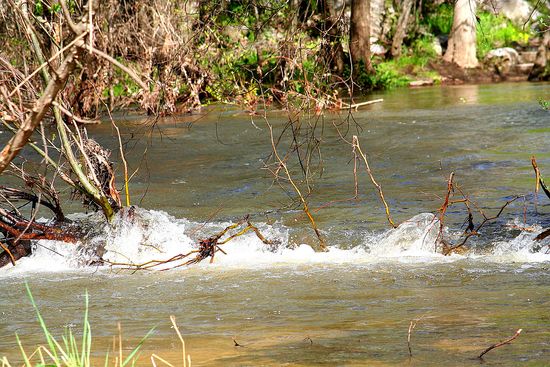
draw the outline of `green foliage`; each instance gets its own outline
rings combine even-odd
[[[446,35],[450,33],[452,27],[453,17],[454,10],[452,5],[447,3],[443,3],[436,8],[433,12],[429,13],[425,19],[425,23],[432,34],[439,35],[441,34]]]
[[[523,30],[512,22],[501,15],[497,15],[487,12],[482,12],[478,14],[479,18],[477,28],[477,55],[479,59],[484,58],[487,53],[492,49],[502,47],[507,47],[512,46],[516,43],[521,44],[525,44],[529,41],[530,33]]]
[[[376,75],[366,78],[367,85],[371,85],[371,89],[388,89],[408,85],[410,79],[406,75],[412,74],[425,76],[435,79],[440,75],[426,71],[425,67],[429,62],[437,57],[433,44],[433,36],[423,36],[413,40],[411,45],[404,50],[404,54],[397,59],[386,61],[382,61],[375,64]]]
[[[373,64],[375,73],[371,74],[366,72],[364,67],[360,63],[357,70],[361,70],[357,74],[354,81],[361,89],[365,91],[381,89],[391,89],[397,87],[408,85],[409,78],[401,73],[399,65],[395,60],[381,62]]]
[[[550,110],[550,100],[544,100],[543,98],[539,98],[538,103],[539,101],[539,105],[545,110],[548,111]]]
[[[114,83],[111,87],[115,98],[124,97],[130,97],[135,95],[139,92],[140,88],[133,78],[131,78],[128,74],[117,68],[113,68],[114,76]],[[103,97],[109,97],[109,90],[108,88],[103,91]],[[128,63],[119,58],[118,61],[124,64]],[[137,65],[131,65],[132,69],[137,69]]]
[[[55,13],[57,13],[61,12],[61,5],[57,2],[56,2],[51,5],[50,5],[46,2],[41,0],[37,0],[34,4],[34,14],[37,16],[49,16]]]
[[[423,58],[428,59],[435,58],[437,55],[433,45],[434,38],[430,36],[423,36],[418,38],[413,41],[412,46],[413,55],[419,58]]]

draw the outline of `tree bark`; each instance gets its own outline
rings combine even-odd
[[[414,0],[404,0],[401,13],[399,17],[396,31],[393,40],[391,48],[391,53],[393,58],[397,58],[401,55],[401,51],[403,40],[405,36],[411,10]]]
[[[366,72],[373,72],[373,68],[371,63],[370,40],[370,0],[352,0],[351,5],[350,41],[350,49],[352,62],[355,66],[362,62]]]
[[[335,71],[340,75],[343,73],[345,64],[342,43],[342,36],[338,27],[339,17],[344,14],[338,14],[335,8],[334,0],[321,0],[323,19],[323,34],[326,39],[322,46],[327,62],[331,69]]]
[[[537,51],[536,59],[535,60],[535,64],[529,76],[529,81],[544,80],[550,80],[550,30],[547,30],[544,35],[542,42]]]
[[[449,38],[448,47],[443,59],[448,62],[456,63],[461,68],[474,68],[478,66],[478,62],[476,54],[476,0],[457,0],[455,4],[452,30]]]
[[[0,174],[4,171],[12,160],[15,158],[28,141],[36,127],[39,125],[55,99],[57,95],[64,87],[67,80],[74,70],[76,63],[76,57],[79,51],[75,48],[72,48],[59,68],[54,73],[41,97],[35,102],[31,112],[24,122],[19,128],[17,132],[10,140],[0,153]]]

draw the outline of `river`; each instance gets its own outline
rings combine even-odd
[[[381,185],[399,229],[388,229],[383,207],[362,166],[358,168],[359,196],[355,201],[352,146],[341,141],[332,126],[351,116],[328,113],[321,119],[323,176],[315,179],[311,199],[312,212],[331,250],[323,254],[311,250],[317,243],[306,218],[273,181],[263,164],[270,151],[269,133],[264,120],[225,106],[211,106],[202,114],[166,118],[153,125],[125,115],[117,116],[131,169],[140,167],[130,184],[132,204],[138,205],[135,221],[119,216],[110,228],[97,227],[96,240],[108,243],[105,257],[113,261],[139,263],[190,251],[198,239],[209,236],[247,214],[266,236],[280,245],[267,247],[251,233],[228,242],[210,265],[209,261],[164,272],[133,272],[107,267],[84,268],[78,265],[82,257],[73,246],[44,242],[31,258],[23,259],[13,268],[0,269],[0,354],[20,361],[15,332],[28,350],[44,340],[24,288],[27,281],[53,334],[61,334],[65,326],[79,331],[84,309],[84,293],[88,291],[95,358],[99,365],[118,334],[117,323],[121,324],[126,353],[155,325],[156,329],[144,344],[138,365],[150,365],[149,357],[153,352],[175,363],[180,358],[179,343],[169,317],[175,316],[194,366],[330,365],[385,366],[479,366],[477,355],[487,347],[512,336],[520,327],[524,331],[509,345],[491,351],[484,357],[484,366],[544,366],[550,363],[550,288],[548,242],[535,244],[532,238],[550,224],[550,200],[542,194],[534,197],[534,175],[529,158],[534,154],[543,173],[550,177],[550,114],[538,105],[537,98],[550,99],[550,84],[521,83],[402,89],[371,95],[368,99],[383,98],[384,102],[354,111],[347,138],[357,134],[374,174]],[[433,216],[442,204],[451,171],[460,187],[487,213],[491,215],[515,195],[528,195],[512,203],[500,218],[483,228],[481,235],[472,239],[467,254],[444,256],[433,252]],[[88,131],[117,156],[116,134],[108,122]],[[450,237],[464,230],[465,210],[458,204],[449,208],[447,222]],[[269,111],[268,118],[278,132],[287,120],[284,111]],[[96,218],[74,203],[67,206],[74,216]],[[411,334],[411,358],[406,341],[411,319],[417,323]]]

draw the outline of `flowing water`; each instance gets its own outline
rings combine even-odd
[[[173,362],[181,360],[179,342],[168,317],[174,314],[195,366],[322,365],[399,366],[468,366],[482,363],[476,357],[486,347],[524,330],[512,344],[488,352],[483,362],[489,366],[550,366],[550,288],[548,242],[533,242],[533,238],[550,224],[549,198],[533,196],[534,176],[529,157],[535,154],[543,173],[550,172],[550,114],[535,103],[539,97],[550,99],[550,84],[500,84],[496,85],[441,87],[392,91],[370,98],[384,98],[384,102],[354,112],[347,137],[357,135],[400,228],[388,230],[382,205],[361,166],[358,171],[359,199],[349,200],[354,194],[352,147],[338,139],[332,124],[348,117],[346,113],[323,117],[323,176],[315,181],[310,205],[331,250],[323,254],[312,250],[317,243],[305,217],[272,180],[263,164],[270,151],[269,133],[264,120],[230,108],[212,107],[204,114],[166,119],[153,126],[125,116],[117,116],[131,168],[140,167],[130,184],[135,213],[118,216],[110,227],[101,226],[97,216],[83,213],[77,202],[70,207],[75,216],[93,222],[93,240],[106,244],[105,258],[111,261],[140,263],[191,251],[199,239],[214,234],[247,213],[267,238],[277,240],[278,246],[266,246],[250,232],[222,246],[227,254],[217,253],[215,260],[163,272],[133,272],[104,267],[84,268],[79,265],[85,256],[72,245],[42,242],[32,257],[0,271],[0,355],[20,360],[15,332],[28,348],[44,341],[23,284],[28,282],[47,323],[56,335],[66,327],[79,331],[84,309],[84,295],[87,289],[97,364],[103,363],[106,350],[111,350],[119,321],[127,353],[155,325],[156,329],[143,346],[139,364],[150,364],[148,358],[153,352]],[[515,195],[529,194],[511,204],[500,218],[486,226],[465,254],[446,257],[433,252],[439,226],[434,217],[446,194],[448,174],[453,171],[461,188],[490,216]],[[116,152],[116,136],[109,123],[89,129],[89,134]],[[447,236],[459,233],[467,213],[457,204],[448,209]],[[267,117],[279,132],[287,114],[271,110]],[[411,358],[406,339],[411,320],[418,320],[411,334]]]

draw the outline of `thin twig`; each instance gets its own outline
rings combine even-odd
[[[105,53],[85,43],[84,47],[91,52],[103,58],[119,68],[130,76],[144,91],[148,91],[150,89],[133,70],[127,67],[112,57]]]
[[[52,57],[42,64],[34,71],[22,80],[8,95],[9,98],[14,94],[26,83],[35,75],[39,72],[45,67],[52,61],[54,60],[61,54],[65,51],[70,48],[82,38],[87,34],[83,33],[77,37],[67,45],[55,53]]]
[[[426,313],[419,318],[414,320],[411,320],[409,326],[408,330],[407,343],[408,348],[409,356],[412,357],[412,353],[411,342],[412,333],[414,329],[417,325],[426,315]]]
[[[99,120],[89,120],[76,116],[68,110],[64,108],[61,104],[55,101],[51,104],[59,108],[61,112],[68,116],[77,122],[81,124],[99,124],[102,122]]]
[[[15,262],[16,261],[13,255],[7,246],[1,242],[0,243],[0,247],[9,255],[12,265],[14,266],[16,265]]]
[[[384,206],[386,214],[387,219],[389,223],[393,228],[397,228],[397,226],[394,222],[392,218],[390,213],[390,209],[385,199],[381,186],[375,179],[370,168],[366,155],[363,152],[359,144],[358,137],[354,135],[352,141],[353,151],[355,155],[358,152],[363,161],[365,165],[366,170],[373,184],[376,188],[378,192],[380,199]]]

